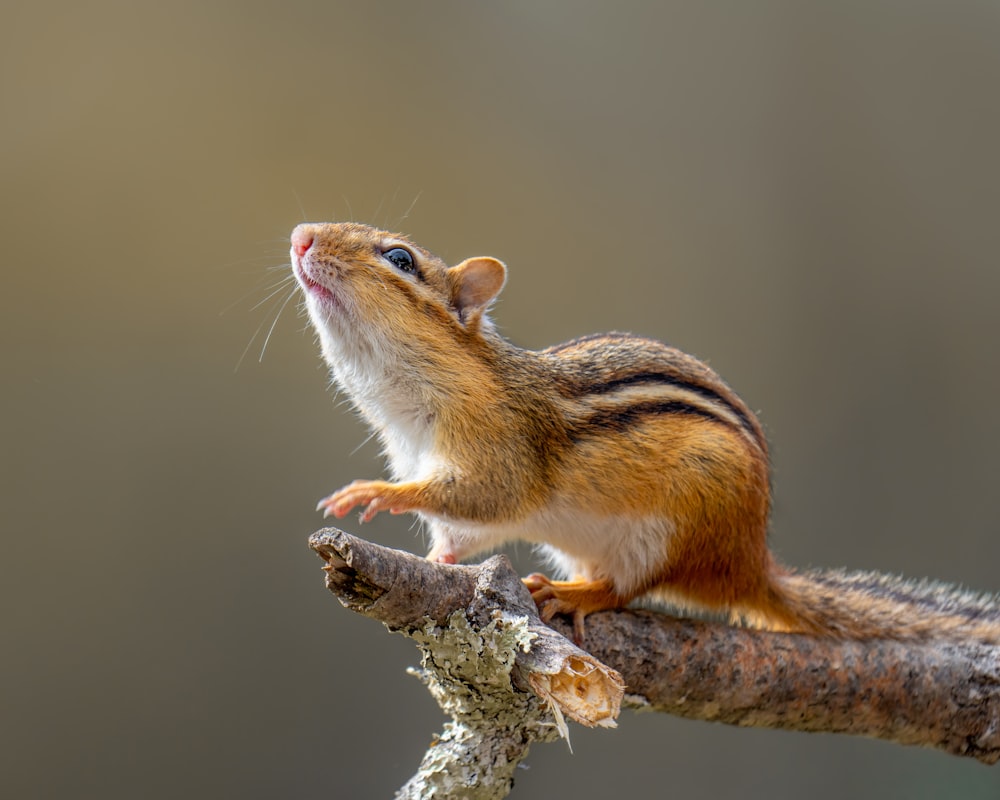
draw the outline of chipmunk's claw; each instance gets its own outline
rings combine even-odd
[[[357,480],[320,501],[317,506],[317,511],[322,510],[324,518],[331,516],[342,519],[350,510],[359,505],[365,506],[360,516],[361,523],[367,522],[374,518],[379,511],[385,510],[391,506],[384,496],[392,485],[382,481]]]
[[[592,581],[581,577],[570,581],[554,581],[539,573],[534,573],[524,578],[523,582],[529,590],[537,607],[542,621],[548,623],[557,615],[568,615],[573,621],[573,639],[578,646],[582,646],[585,638],[585,617],[596,611],[622,607],[628,603],[615,592],[610,582],[603,580]]]

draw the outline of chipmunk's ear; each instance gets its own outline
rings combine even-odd
[[[473,312],[485,310],[503,288],[506,278],[506,266],[497,259],[486,257],[470,258],[449,269],[448,274],[452,289],[452,302],[462,317]]]

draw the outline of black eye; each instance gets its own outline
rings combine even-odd
[[[404,248],[397,247],[388,250],[383,253],[384,258],[390,262],[399,269],[404,272],[412,274],[416,272],[416,266],[412,255]]]

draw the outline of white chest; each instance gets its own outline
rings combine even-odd
[[[433,416],[421,401],[420,383],[397,366],[392,354],[380,347],[379,343],[357,335],[345,336],[333,326],[318,327],[324,359],[330,368],[335,383],[348,397],[380,439],[396,480],[415,480],[427,475],[439,465],[434,453]]]

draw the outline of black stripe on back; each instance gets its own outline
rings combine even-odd
[[[620,388],[637,385],[664,385],[690,391],[708,400],[717,402],[733,413],[740,421],[743,427],[754,439],[758,438],[757,428],[747,412],[734,404],[718,392],[706,386],[686,381],[669,374],[660,372],[642,372],[605,382],[588,384],[585,393],[598,395],[610,393]],[[701,409],[695,409],[701,414],[715,418],[715,416]]]
[[[695,416],[728,426],[728,422],[709,411],[681,401],[649,401],[631,404],[616,408],[596,410],[578,426],[574,426],[570,433],[573,440],[578,441],[586,437],[589,431],[597,428],[622,432],[635,425],[637,421],[645,417],[666,414],[682,414]]]

